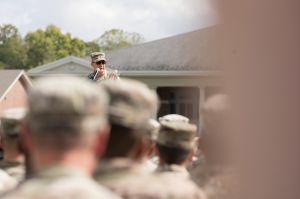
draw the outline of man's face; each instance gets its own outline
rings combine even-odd
[[[94,70],[94,72],[97,68],[101,71],[99,71],[99,75],[101,76],[105,74],[105,70],[106,62],[105,60],[99,60],[101,61],[93,62],[92,61],[92,66]]]

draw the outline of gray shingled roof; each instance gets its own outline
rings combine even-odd
[[[219,65],[217,57],[217,49],[214,49],[215,36],[216,30],[215,26],[210,27],[183,34],[158,40],[137,45],[129,48],[125,48],[105,53],[108,61],[108,67],[122,71],[132,70],[139,71],[150,71],[154,70],[175,71],[214,71],[219,69]],[[88,56],[86,59],[90,59]]]
[[[26,84],[29,84],[31,85],[31,83],[29,79],[26,75],[24,71],[22,70],[0,70],[0,101],[4,95],[10,88],[19,78],[23,78],[24,81],[26,81]]]

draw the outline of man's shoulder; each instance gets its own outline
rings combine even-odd
[[[4,193],[11,190],[17,185],[17,181],[10,176],[4,171],[0,169],[0,194]]]
[[[87,177],[81,177],[76,176],[72,177],[62,178],[57,179],[45,178],[34,178],[29,180],[25,182],[7,197],[8,198],[41,198],[47,197],[48,198],[73,198],[74,195],[77,199],[83,198],[100,198],[119,199],[119,197],[114,194],[110,191],[103,187],[99,185],[91,179]]]
[[[128,176],[120,181],[115,180],[117,183],[107,186],[113,191],[117,193],[121,196],[125,198],[151,198],[164,199],[168,198],[181,199],[187,199],[191,198],[196,199],[206,199],[204,192],[197,187],[194,183],[185,179],[179,178],[181,179],[175,178],[164,178],[162,179],[158,176],[151,174],[142,176],[129,178]]]

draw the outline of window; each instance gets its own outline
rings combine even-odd
[[[169,114],[179,114],[187,117],[190,119],[191,123],[197,124],[199,127],[199,99],[200,101],[199,94],[199,88],[197,87],[158,87],[157,89],[157,93],[160,98],[160,102],[161,104],[160,109],[158,113],[158,117],[160,117]]]

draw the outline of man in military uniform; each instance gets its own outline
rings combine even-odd
[[[125,198],[131,199],[142,198],[148,199],[153,198],[161,199],[174,198],[199,198],[203,199],[203,194],[199,193],[197,187],[186,186],[178,187],[176,180],[172,178],[168,181],[164,178],[157,177],[145,167],[145,163],[151,142],[148,129],[150,119],[156,114],[158,106],[158,100],[157,95],[142,83],[131,80],[122,79],[118,81],[106,81],[101,84],[107,91],[110,96],[109,120],[111,124],[110,136],[104,157],[95,173],[95,178],[99,183],[104,185],[113,191]]]
[[[138,197],[144,198],[143,189],[139,189],[137,185],[141,182],[146,187],[146,181],[144,181],[151,172],[145,165],[150,146],[151,146],[149,130],[149,119],[153,117],[156,114],[158,106],[158,98],[155,92],[150,90],[145,84],[137,81],[126,79],[121,79],[118,81],[106,81],[101,84],[108,93],[110,97],[109,110],[109,121],[111,125],[111,129],[106,151],[104,157],[95,173],[95,178],[99,183],[104,185],[125,198]]]
[[[86,80],[69,77],[65,78],[46,78],[35,82],[35,87],[30,91],[28,99],[28,111],[24,121],[24,126],[22,132],[24,144],[29,152],[34,170],[34,175],[19,186],[17,189],[6,195],[6,198],[64,198],[68,199],[93,198],[120,198],[104,188],[100,186],[90,178],[96,159],[96,153],[101,154],[104,145],[107,130],[106,119],[107,95],[100,87]]]
[[[102,52],[94,52],[90,54],[91,58],[91,66],[92,66],[94,71],[90,74],[88,76],[89,79],[98,82],[100,82],[104,80],[111,79],[119,79],[118,71],[114,70],[110,71],[106,70],[106,61],[105,54]]]
[[[24,117],[26,112],[24,108],[11,108],[4,111],[0,117],[1,123],[1,140],[4,151],[4,159],[0,163],[0,168],[7,172],[11,176],[18,182],[20,182],[24,179],[25,175],[25,171],[24,160],[25,160],[23,151],[21,149],[20,137],[21,123]]]
[[[160,198],[206,198],[206,197],[203,191],[197,187],[197,185],[191,180],[186,168],[187,163],[189,162],[193,154],[193,151],[197,127],[194,125],[189,123],[189,119],[183,116],[174,114],[159,118],[160,128],[156,143],[159,159],[159,166],[153,175],[153,182],[157,184],[157,186],[162,186],[158,194]]]

